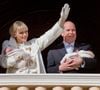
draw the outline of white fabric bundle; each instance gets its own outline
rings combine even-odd
[[[39,72],[37,68],[39,68],[37,66],[37,62],[34,57],[35,56],[33,56],[29,54],[27,48],[25,52],[25,47],[23,51],[23,49],[15,49],[9,52],[8,52],[6,56],[7,60],[6,65],[7,63],[7,68],[12,67],[13,67],[19,70],[16,71],[16,73],[38,73]]]
[[[79,55],[82,59],[83,57],[90,58],[94,58],[96,56],[92,53],[94,52],[89,51],[81,50],[76,52],[65,54],[65,55],[61,61],[60,63],[62,63],[69,59],[69,58]]]

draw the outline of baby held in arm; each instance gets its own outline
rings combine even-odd
[[[60,64],[67,62],[70,62],[71,63],[70,59],[75,57],[86,58],[94,58],[95,56],[93,52],[91,51],[89,51],[81,50],[76,52],[65,54],[65,55],[60,62]],[[78,69],[77,67],[76,70]]]
[[[35,69],[31,72],[37,72],[37,62],[34,58],[33,56],[28,53],[28,52],[31,50],[26,48],[22,49],[16,49],[6,48],[5,50],[7,61],[7,67],[12,67],[19,68],[19,71],[18,69],[16,73],[25,73],[25,70],[23,69],[27,68],[31,68]]]

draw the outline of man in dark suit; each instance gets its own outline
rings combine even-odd
[[[91,46],[83,43],[79,44],[75,42],[76,40],[77,35],[76,31],[76,27],[74,23],[71,21],[66,21],[64,24],[64,31],[61,36],[63,37],[63,42],[56,47],[55,49],[51,50],[48,52],[47,61],[47,72],[50,73],[86,73],[95,72],[92,70],[94,70],[96,65],[96,61],[95,56],[91,58],[89,57],[81,57],[78,55],[73,56],[67,60],[62,63],[61,64],[62,59],[65,55],[66,54],[70,54],[74,52],[79,52],[80,50],[89,51],[93,54],[95,54],[92,51]]]

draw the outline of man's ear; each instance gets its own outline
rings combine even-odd
[[[61,35],[63,38],[64,34],[64,33],[62,33]]]

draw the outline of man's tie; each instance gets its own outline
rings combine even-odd
[[[67,53],[72,53],[74,48],[73,45],[69,45],[71,44],[67,45],[66,49],[67,51]]]

